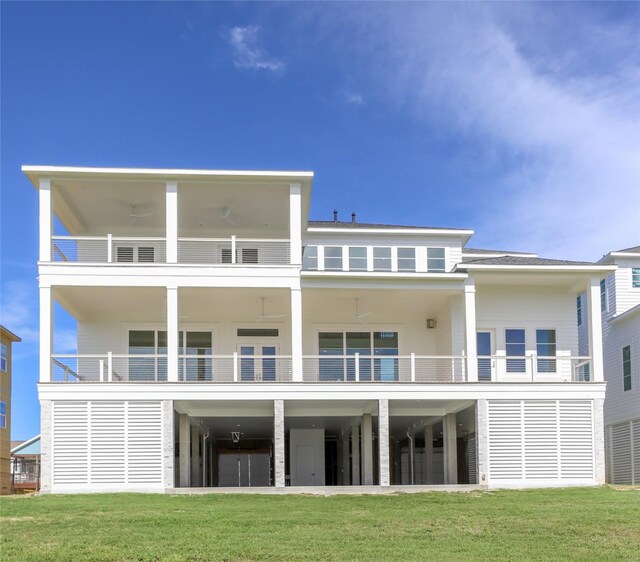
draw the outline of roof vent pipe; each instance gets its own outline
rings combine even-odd
[[[352,212],[351,216],[351,220],[352,224],[355,224],[356,222],[356,213],[354,212]]]
[[[333,214],[333,222],[337,222],[338,220],[338,210],[336,209],[334,209]]]

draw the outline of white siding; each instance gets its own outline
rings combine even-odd
[[[52,413],[53,471],[52,491],[86,491],[144,489],[162,489],[162,410],[160,401],[54,401]]]
[[[593,404],[591,400],[488,400],[488,413],[489,482],[491,486],[550,486],[594,483]]]

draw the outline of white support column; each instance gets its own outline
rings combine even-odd
[[[479,399],[476,404],[476,430],[477,472],[477,484],[488,486],[489,482],[488,449],[488,432],[487,409],[487,399]]]
[[[362,447],[363,479],[363,485],[373,485],[373,443],[372,422],[372,418],[371,414],[364,414],[362,422]]]
[[[165,206],[166,218],[166,263],[177,263],[178,253],[178,187],[176,182],[166,182]]]
[[[443,421],[444,473],[445,484],[457,484],[457,438],[456,413],[445,414]]]
[[[167,287],[167,380],[170,382],[178,382],[179,344],[179,314],[178,287]]]
[[[597,485],[601,485],[605,484],[606,478],[606,455],[604,433],[605,429],[604,424],[604,399],[594,399],[593,403],[594,415],[594,439],[595,449],[594,453],[595,467],[595,480]],[[638,483],[638,474],[639,468],[635,467],[636,474],[634,483]]]
[[[350,448],[349,439],[348,435],[343,435],[342,440],[342,448],[343,452],[341,469],[342,467],[342,485],[349,486],[351,481],[350,476]]]
[[[50,286],[42,286],[39,288],[40,298],[40,341],[39,348],[40,355],[39,364],[40,369],[39,382],[52,382],[52,361],[51,357],[53,349],[53,313],[52,290]]]
[[[425,427],[424,435],[425,443],[424,464],[424,483],[428,485],[434,484],[434,458],[433,435],[433,425],[429,425]]]
[[[290,232],[290,263],[293,265],[302,265],[302,207],[301,184],[290,184],[289,195]]]
[[[300,288],[291,288],[291,342],[292,364],[292,381],[303,381],[302,339],[302,297]]]
[[[50,262],[52,258],[52,243],[53,221],[52,200],[51,179],[40,179],[39,184],[39,261],[44,262]]]
[[[352,485],[360,485],[361,482],[360,477],[360,429],[359,425],[354,425],[351,430],[351,445],[352,455],[351,459],[352,467],[351,474],[352,472]]]
[[[280,488],[285,488],[285,431],[284,408],[284,401],[280,399],[274,401],[274,450],[275,464],[274,468],[275,478],[275,487]]]
[[[189,487],[191,479],[190,456],[190,438],[191,434],[189,418],[187,414],[179,414],[179,482],[181,487]]]
[[[200,487],[201,477],[201,461],[200,438],[200,431],[198,426],[191,426],[191,487]]]
[[[175,483],[174,460],[175,456],[174,449],[174,417],[173,400],[162,400],[162,439],[163,461],[163,484],[165,489],[174,487]]]
[[[53,435],[52,418],[52,412],[53,404],[51,400],[40,400],[41,433],[40,446],[40,493],[50,493],[52,486],[52,439]]]
[[[475,284],[474,279],[470,278],[465,281],[464,294],[465,328],[465,345],[467,361],[467,366],[466,373],[468,382],[478,382],[477,355],[476,315],[475,290]]]
[[[594,382],[604,382],[603,353],[602,326],[602,318],[600,298],[600,278],[593,276],[590,280],[590,285],[587,292],[588,308],[588,319],[589,353],[591,357],[591,375]]]
[[[390,463],[389,458],[390,454],[389,433],[389,403],[388,399],[379,399],[378,424],[378,434],[379,476],[379,486],[389,486],[390,482]]]

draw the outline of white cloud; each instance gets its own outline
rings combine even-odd
[[[478,192],[470,184],[466,204],[476,217],[474,226],[481,244],[532,250],[550,256],[594,260],[607,251],[637,244],[640,240],[640,114],[637,93],[640,89],[640,62],[637,57],[638,43],[632,21],[628,27],[594,15],[588,9],[553,12],[559,19],[550,23],[548,7],[463,4],[414,4],[398,9],[379,4],[374,10],[355,10],[342,19],[350,27],[349,42],[358,58],[366,58],[373,86],[398,109],[480,147],[474,155],[494,174],[495,182]],[[568,40],[562,33],[562,16],[570,23]]]
[[[234,27],[226,31],[225,37],[233,49],[234,65],[239,68],[257,69],[270,71],[280,73],[284,71],[285,65],[283,62],[272,57],[261,47],[258,40],[259,26],[252,25],[244,27]]]
[[[345,92],[344,97],[345,95],[345,100],[348,104],[357,105],[363,105],[364,101],[362,94],[350,92]]]

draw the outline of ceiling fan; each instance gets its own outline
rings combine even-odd
[[[131,211],[129,215],[130,223],[135,224],[138,218],[139,219],[146,218],[150,217],[156,213],[152,211],[146,213],[142,213],[136,212],[136,205],[131,205]]]
[[[238,222],[231,216],[232,212],[231,208],[227,206],[216,208],[220,213],[219,219],[225,221],[234,226],[238,226]]]
[[[359,299],[355,297],[355,313],[353,317],[353,319],[360,323],[362,323],[363,319],[367,317],[372,313],[370,312],[360,312],[359,309]]]
[[[258,319],[258,323],[259,322],[278,319],[282,318],[286,315],[284,314],[265,314],[265,310],[264,306],[265,302],[265,297],[261,297],[261,313]]]

